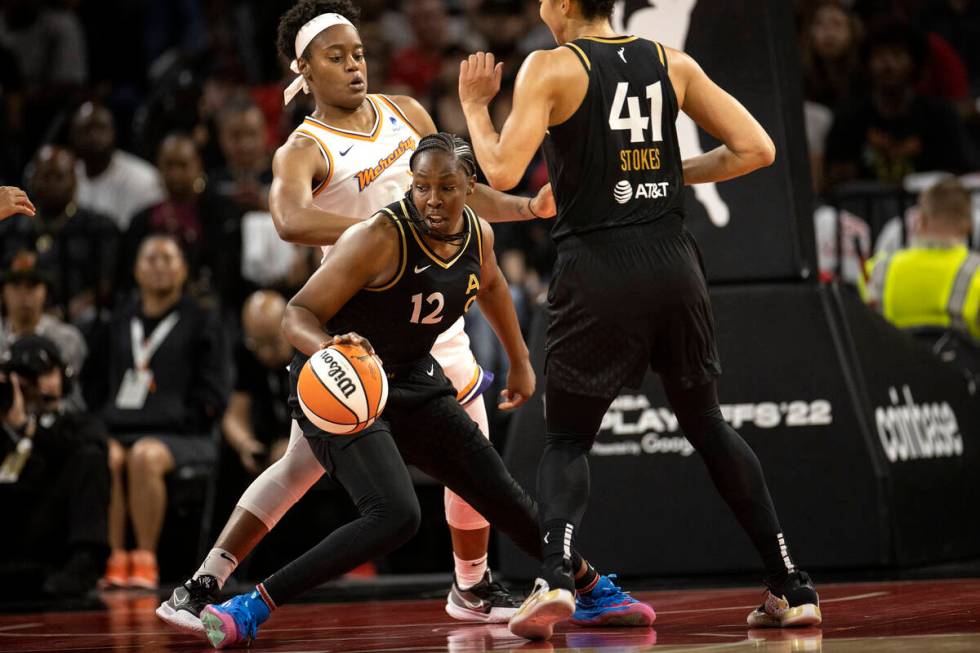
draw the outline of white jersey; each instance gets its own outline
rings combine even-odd
[[[368,95],[367,100],[375,111],[375,121],[372,129],[367,133],[349,131],[328,125],[312,117],[307,117],[294,133],[315,141],[325,160],[327,169],[326,176],[314,189],[314,207],[346,216],[367,219],[385,206],[402,198],[411,183],[409,160],[421,138],[404,114],[391,99],[383,95]]]
[[[391,98],[380,94],[371,94],[366,97],[374,110],[376,119],[369,133],[355,132],[331,126],[309,116],[293,132],[316,142],[326,162],[327,172],[325,177],[314,189],[314,206],[323,210],[351,217],[369,218],[382,208],[402,198],[409,187],[411,180],[409,160],[421,137],[401,110]],[[462,317],[438,338],[438,344],[456,337],[464,330]],[[323,246],[324,256],[330,247]]]

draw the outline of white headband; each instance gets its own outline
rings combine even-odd
[[[332,26],[341,25],[347,25],[354,27],[348,19],[336,13],[329,13],[319,15],[308,22],[298,31],[295,41],[295,59],[290,63],[290,68],[294,73],[299,73],[298,60],[311,42],[319,34]],[[303,76],[299,74],[284,91],[284,104],[288,104],[301,90],[306,94],[310,92]]]

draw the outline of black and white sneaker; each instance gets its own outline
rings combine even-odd
[[[819,605],[819,598],[812,581],[806,572],[795,571],[774,582],[766,581],[767,589],[764,603],[747,617],[747,624],[753,628],[774,628],[816,626],[821,623],[822,617]]]
[[[172,627],[182,632],[194,634],[204,634],[205,630],[200,620],[200,614],[206,605],[219,603],[219,589],[217,579],[210,575],[203,575],[195,579],[191,579],[175,589],[168,600],[160,604],[156,611],[157,616]]]
[[[472,587],[464,590],[459,588],[454,575],[454,581],[450,592],[447,598],[446,611],[450,616],[458,620],[465,621],[488,623],[506,623],[516,612],[520,604],[501,584],[493,581],[489,569],[484,575],[481,581]]]

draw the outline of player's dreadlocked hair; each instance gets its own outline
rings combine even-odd
[[[301,0],[279,18],[277,37],[277,49],[287,60],[291,61],[296,57],[295,48],[295,39],[300,29],[308,22],[319,15],[327,13],[336,13],[347,19],[357,27],[361,10],[350,0]]]
[[[409,160],[410,168],[414,170],[416,158],[423,152],[437,150],[445,152],[453,156],[457,164],[470,176],[475,175],[477,167],[474,153],[470,145],[463,139],[451,133],[439,132],[422,138]],[[461,243],[466,239],[466,228],[456,234],[444,235],[432,233],[427,224],[417,210],[412,199],[412,188],[406,192],[406,205],[409,213],[409,217],[418,229],[430,237],[444,242]]]
[[[583,16],[587,20],[592,20],[598,18],[610,18],[612,14],[616,0],[578,0]]]

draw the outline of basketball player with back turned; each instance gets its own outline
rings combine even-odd
[[[478,161],[491,185],[502,190],[515,185],[542,142],[559,211],[552,232],[559,252],[549,293],[545,394],[547,435],[538,473],[538,493],[545,559],[535,589],[509,623],[512,633],[529,638],[547,637],[554,623],[575,614],[576,621],[588,619],[589,605],[574,606],[568,554],[589,500],[589,453],[606,410],[623,386],[638,387],[648,366],[659,374],[682,431],[703,458],[714,484],[757,549],[766,569],[766,601],[747,618],[750,627],[813,625],[821,623],[818,596],[809,577],[792,563],[758,459],[743,439],[724,421],[717,400],[717,379],[721,370],[715,343],[713,320],[698,246],[683,226],[682,186],[727,180],[771,164],[776,152],[766,132],[738,101],[713,83],[690,56],[648,40],[615,34],[609,22],[615,0],[541,0],[540,13],[560,47],[530,54],[518,74],[511,113],[498,135],[486,109],[500,88],[501,68],[490,54],[474,54],[461,64],[460,97]],[[680,110],[723,144],[712,151],[681,161],[674,124]]]

